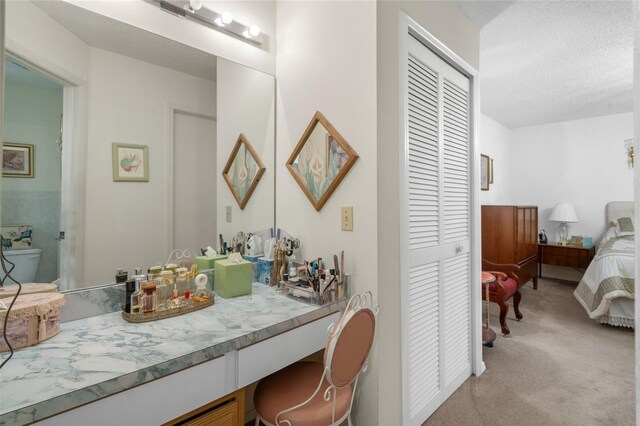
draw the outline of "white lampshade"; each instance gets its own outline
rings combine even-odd
[[[550,221],[561,222],[573,223],[578,222],[577,216],[573,207],[571,203],[558,203],[553,210],[549,218]]]

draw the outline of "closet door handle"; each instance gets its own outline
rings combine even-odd
[[[455,253],[457,254],[461,254],[463,251],[463,246],[459,244],[457,245],[456,245],[455,249]]]

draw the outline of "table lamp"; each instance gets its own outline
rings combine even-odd
[[[574,223],[578,222],[578,220],[574,209],[571,203],[558,203],[553,210],[549,218],[550,221],[561,222],[558,229],[560,238],[560,244],[565,246],[568,242],[568,223]]]

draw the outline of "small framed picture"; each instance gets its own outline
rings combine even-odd
[[[481,169],[481,190],[485,191],[489,191],[490,179],[490,168],[491,164],[490,161],[490,157],[483,154],[481,154],[481,165],[480,163]]]
[[[34,144],[3,143],[3,163],[2,176],[7,177],[34,178]]]
[[[148,156],[148,146],[144,145],[138,145],[119,143],[112,143],[112,150],[113,172],[113,181],[120,182],[149,182]]]

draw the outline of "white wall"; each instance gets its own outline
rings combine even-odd
[[[379,372],[378,419],[380,425],[399,425],[408,422],[402,416],[401,319],[399,280],[400,275],[399,218],[399,128],[399,43],[398,14],[401,9],[472,66],[477,68],[479,55],[479,32],[458,8],[454,2],[441,1],[425,2],[399,1],[378,1],[377,6],[377,76],[378,120],[377,141],[378,174],[377,178],[378,210],[378,253],[377,262],[380,308],[380,320],[378,324],[378,347],[385,349],[378,352],[380,368]]]
[[[251,232],[274,227],[274,213],[275,197],[274,192],[275,160],[275,81],[271,75],[219,58],[217,64],[217,85],[218,89],[217,102],[218,125],[217,170],[217,225],[218,233],[222,233],[226,241],[230,241],[234,234],[240,231]],[[266,169],[244,209],[241,210],[228,186],[222,177],[222,172],[241,132],[244,134],[260,158]],[[226,222],[225,206],[232,206],[232,222]],[[212,246],[217,248],[216,241],[212,241]]]
[[[172,162],[168,162],[171,124],[170,105],[179,106],[188,110],[211,116],[216,114],[216,94],[213,82],[92,47],[90,64],[89,107],[87,154],[85,259],[83,266],[88,284],[111,283],[117,266],[131,272],[136,265],[144,268],[159,262],[165,262],[170,250],[167,231],[169,218],[167,169]],[[112,142],[146,145],[149,147],[149,182],[113,182],[112,169]]]
[[[484,115],[481,115],[479,125],[481,153],[487,155],[493,159],[493,165],[494,183],[489,185],[489,191],[481,191],[481,203],[484,205],[497,205],[510,203],[509,182],[511,178],[511,173],[517,169],[517,164],[511,159],[510,138],[510,130],[500,123]]]
[[[275,43],[276,32],[275,13],[276,1],[215,1],[205,0],[202,6],[218,12],[229,11],[236,21],[249,25],[258,25],[265,36],[265,42],[260,48],[193,21],[180,18],[161,10],[159,4],[146,1],[116,1],[100,0],[96,1],[76,0],[64,0],[75,5],[129,24],[216,55],[274,75],[276,66]]]
[[[545,229],[551,241],[558,241],[557,223],[547,221],[556,202],[571,202],[574,206],[579,222],[569,225],[569,234],[591,236],[597,244],[606,229],[605,218],[605,204],[610,201],[633,201],[633,170],[628,166],[624,140],[633,137],[633,113],[627,113],[514,129],[510,130],[512,171],[510,178],[511,203],[539,206],[539,229]],[[580,274],[567,268],[546,267],[542,274],[569,279],[579,279]]]
[[[377,294],[378,279],[376,270],[377,248],[376,179],[377,171],[376,121],[376,4],[372,2],[345,2],[277,2],[277,79],[278,83],[276,180],[278,201],[276,207],[277,226],[302,239],[304,257],[329,259],[341,250],[345,249],[345,271],[353,276],[354,292],[370,290]],[[358,160],[320,212],[316,211],[284,165],[316,111],[321,111],[360,156]],[[354,419],[355,424],[371,425],[378,423],[377,408],[377,363],[374,356],[369,370],[361,383],[360,397],[354,406],[357,413]],[[354,218],[354,232],[340,231],[340,206],[353,206]]]

